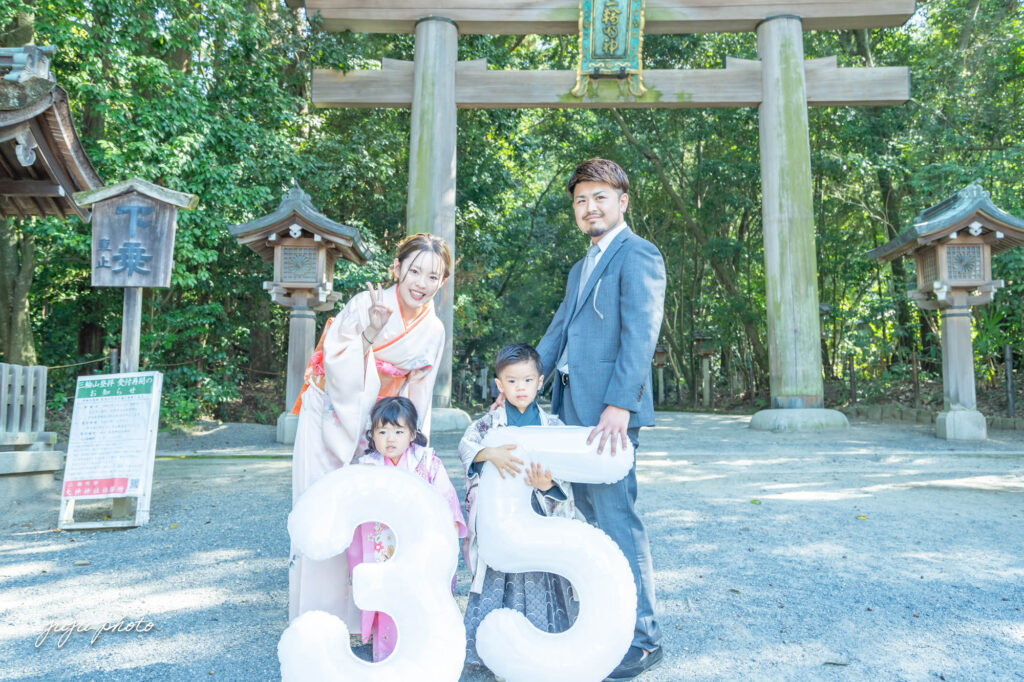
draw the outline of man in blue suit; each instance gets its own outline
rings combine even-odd
[[[665,273],[663,257],[655,246],[632,232],[624,220],[629,201],[627,175],[612,161],[594,158],[577,166],[567,185],[579,229],[591,239],[587,256],[574,265],[568,277],[565,296],[537,349],[547,376],[555,369],[552,408],[567,425],[594,426],[589,439],[600,438],[599,449],[609,444],[613,453],[629,439],[636,448],[640,427],[654,425],[651,364],[663,317]],[[654,618],[653,570],[647,533],[634,507],[637,493],[635,464],[627,476],[615,484],[572,484],[578,509],[615,541],[629,560],[637,590],[637,618],[632,646],[608,680],[630,680],[661,662],[660,629]]]

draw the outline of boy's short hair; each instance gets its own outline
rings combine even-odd
[[[501,372],[510,365],[517,364],[522,362],[533,361],[537,368],[538,375],[543,373],[543,367],[538,353],[535,348],[528,344],[524,343],[513,343],[502,348],[497,355],[495,362],[495,375],[500,376]]]
[[[601,158],[591,158],[579,164],[575,169],[567,184],[567,190],[570,196],[574,196],[574,189],[580,182],[599,182],[608,184],[622,193],[628,193],[629,187],[628,177],[620,166],[615,162]]]

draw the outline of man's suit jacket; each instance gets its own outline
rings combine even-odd
[[[631,411],[629,427],[654,425],[654,415],[652,395],[651,362],[660,331],[664,310],[665,272],[662,255],[654,245],[635,234],[627,227],[614,238],[593,270],[577,303],[577,293],[584,259],[574,265],[568,277],[565,296],[537,349],[547,376],[556,370],[556,362],[567,344],[573,405],[584,426],[596,425],[605,406],[612,405]],[[551,411],[557,414],[561,408],[562,384],[555,376]]]

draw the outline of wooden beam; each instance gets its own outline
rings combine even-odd
[[[576,82],[576,72],[565,70],[535,71],[478,70],[456,70],[455,96],[458,108],[697,108],[758,106],[761,101],[761,66],[756,60],[729,60],[726,69],[694,70],[646,70],[643,77],[648,92],[639,99],[630,96],[616,79],[601,79],[583,99],[569,94]],[[883,105],[899,104],[909,99],[909,69],[905,67],[835,68],[834,57],[821,60],[810,60],[805,64],[808,104],[812,106]],[[409,108],[412,96],[412,73],[403,69],[341,72],[314,69],[312,80],[312,101],[322,107]]]
[[[64,188],[57,184],[42,180],[20,180],[0,179],[0,195],[15,196],[13,195],[26,196],[61,197],[65,196],[65,192]]]
[[[455,21],[461,34],[573,34],[578,32],[579,0],[439,0],[429,3],[424,0],[305,0],[306,13],[311,16],[318,12],[323,16],[325,30],[379,33],[413,33],[416,20],[428,16],[441,16]],[[915,11],[916,0],[647,0],[645,32],[649,34],[668,34],[754,31],[759,21],[774,15],[796,15],[802,17],[803,30],[855,29],[902,25]]]

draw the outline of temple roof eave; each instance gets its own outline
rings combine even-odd
[[[55,186],[43,194],[21,191],[6,195],[0,213],[17,217],[40,216],[53,216],[66,217],[75,213],[86,222],[90,221],[91,213],[73,199],[74,192],[101,187],[102,182],[84,150],[72,120],[66,92],[56,85],[49,93],[25,107],[0,112],[0,144],[8,147],[7,154],[14,158],[14,146],[22,141],[30,143],[32,162],[27,165],[16,160],[8,164],[9,169],[0,179],[12,184],[45,182]]]

